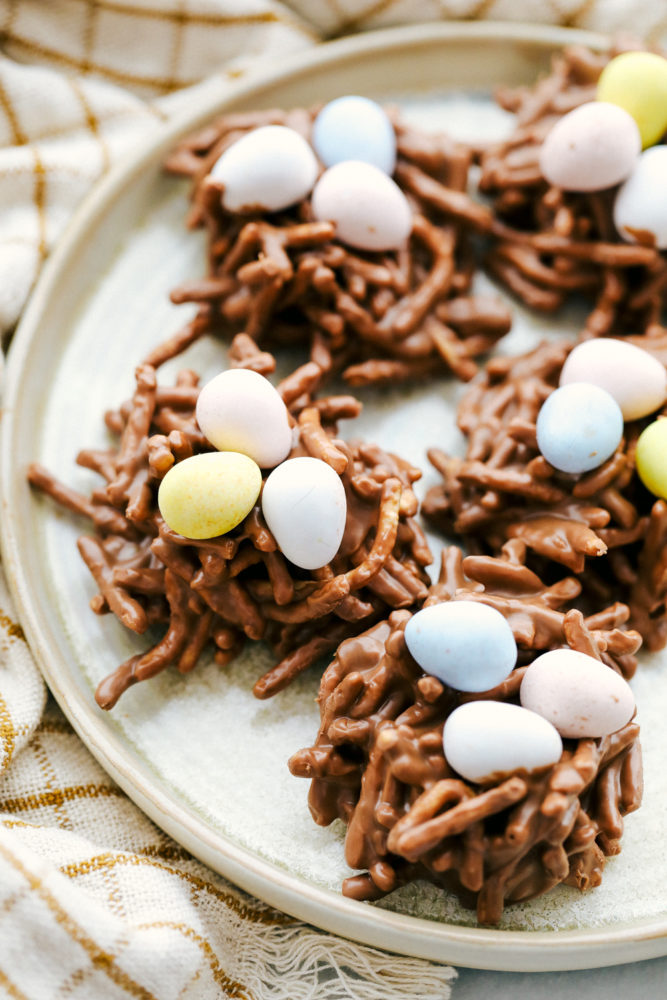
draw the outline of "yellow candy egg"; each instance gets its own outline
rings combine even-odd
[[[667,58],[648,52],[624,52],[610,61],[600,76],[597,89],[597,100],[615,104],[626,110],[636,121],[640,131],[643,149],[658,142],[667,129]]]
[[[639,437],[636,454],[636,465],[639,476],[646,487],[656,496],[667,499],[667,419],[661,418],[648,425]]]
[[[175,532],[191,539],[208,539],[224,534],[240,523],[252,509],[259,495],[262,479],[259,467],[253,460],[242,454],[234,452],[215,452],[196,455],[176,464],[167,472],[159,488],[158,503],[161,514],[168,526]]]

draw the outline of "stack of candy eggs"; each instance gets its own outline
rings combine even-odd
[[[171,529],[187,538],[204,539],[222,535],[239,525],[255,505],[261,492],[262,513],[282,552],[295,566],[309,570],[321,568],[329,563],[339,548],[344,532],[347,509],[344,487],[337,473],[326,462],[310,457],[287,458],[294,442],[288,412],[281,397],[267,379],[252,370],[238,369],[222,372],[204,386],[198,398],[196,414],[200,429],[217,451],[195,455],[176,464],[167,473],[160,484],[158,502],[162,517]],[[262,486],[262,469],[272,469]]]
[[[560,387],[549,396],[541,408],[537,422],[537,442],[542,454],[555,469],[572,474],[580,474],[598,467],[613,455],[623,436],[624,422],[641,419],[661,408],[667,399],[667,373],[663,365],[646,351],[626,342],[610,338],[600,338],[578,344],[567,358],[560,375]],[[647,426],[639,437],[636,455],[637,472],[644,485],[657,496],[667,499],[667,420],[660,418]]]
[[[330,102],[317,115],[312,128],[312,147],[296,130],[283,126],[264,126],[247,133],[224,151],[211,170],[210,177],[221,185],[222,207],[231,212],[274,212],[291,207],[310,195],[315,220],[335,223],[338,240],[357,249],[372,251],[397,250],[404,245],[412,228],[412,212],[404,194],[391,177],[396,163],[396,136],[392,125],[383,108],[365,97],[345,96]]]
[[[460,705],[449,716],[443,729],[443,749],[449,765],[467,781],[483,784],[515,771],[533,772],[556,764],[563,753],[563,738],[599,738],[619,730],[631,719],[636,709],[632,692],[626,681],[612,669],[591,656],[564,647],[539,655],[527,668],[520,686],[521,706],[491,699],[469,701]],[[517,661],[517,647],[510,625],[499,611],[476,600],[456,600],[431,605],[414,614],[404,629],[408,651],[423,670],[457,691],[481,693],[491,691],[510,675]]]
[[[600,75],[596,100],[582,105],[562,117],[547,134],[540,153],[540,165],[543,176],[550,184],[565,191],[590,192],[621,185],[615,196],[613,213],[616,229],[624,240],[667,249],[667,146],[658,144],[667,131],[667,58],[648,52],[626,52],[611,60]]]

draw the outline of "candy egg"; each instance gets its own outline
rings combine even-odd
[[[264,211],[272,212],[286,208],[305,198],[312,188],[318,173],[318,165],[311,147],[301,135],[287,127],[271,125],[258,128],[244,135],[224,151],[211,170],[210,177],[224,185],[222,203],[227,210],[237,212]]]
[[[279,394],[267,379],[255,372],[244,369],[231,369],[216,376],[202,388],[196,405],[196,418],[203,433],[213,446],[221,451],[235,451],[249,456],[262,468],[272,468],[286,458],[292,447],[292,433],[285,404]]]
[[[620,406],[624,420],[633,420],[645,416],[661,407],[667,398],[667,371],[659,361],[646,351],[627,342],[608,338],[595,338],[577,345],[568,356],[562,369],[560,379],[560,386],[575,382],[587,382],[606,390]]]
[[[570,738],[601,737],[617,731],[631,719],[636,708],[631,688],[619,674],[598,660],[581,652],[565,648],[550,651],[539,656],[528,667],[521,684],[520,697],[522,706],[548,720],[562,736]]]
[[[313,126],[312,139],[313,145],[322,163],[328,167],[347,160],[356,160],[372,164],[387,174],[392,174],[396,163],[396,136],[392,125],[385,111],[375,102],[363,97],[350,95],[331,101],[318,113]]]
[[[550,464],[561,471],[574,474],[586,472],[601,465],[614,453],[623,436],[623,416],[619,405],[609,393],[596,385],[585,382],[573,382],[557,389],[548,397],[540,410],[537,421],[537,443],[543,455]]]
[[[269,528],[286,558],[300,568],[311,570],[320,568],[328,564],[338,551],[345,529],[347,505],[344,487],[339,476],[326,462],[310,457],[298,457],[282,463],[267,477],[262,494],[262,512]]]
[[[545,179],[554,186],[569,191],[596,191],[616,185],[630,175],[641,149],[641,140],[637,124],[628,112],[614,104],[597,101],[584,104],[563,116],[547,134],[540,151],[540,168]]]
[[[158,505],[162,516],[170,529],[190,539],[204,539],[216,537],[229,531],[241,522],[254,506],[261,488],[261,472],[256,463],[244,455],[232,452],[212,452],[195,455],[176,464],[168,471],[161,482],[158,494]]]
[[[410,653],[425,672],[438,678],[451,687],[461,691],[478,692],[490,690],[505,679],[516,665],[517,649],[513,633],[505,617],[495,609],[478,601],[448,601],[421,609],[409,620],[405,629],[405,640]]]
[[[667,130],[667,59],[660,55],[648,52],[625,52],[612,59],[603,70],[598,81],[597,96],[598,100],[616,104],[630,113],[637,123],[644,148],[657,142]]]
[[[464,778],[472,782],[482,782],[493,777],[521,770],[529,772],[552,765],[560,759],[562,752],[562,740],[554,726],[541,716],[516,705],[492,701],[473,701],[460,706],[448,717],[443,730],[443,745],[445,756],[450,766]]]
[[[632,173],[619,190],[615,199],[613,212],[614,222],[619,233],[626,241],[667,249],[667,146],[661,145],[646,150],[640,157]]]
[[[667,500],[667,419],[660,418],[647,426],[638,439],[636,454],[636,466],[639,477],[650,492],[659,497]]]
[[[393,180],[372,164],[355,161],[348,161],[331,166],[318,180],[312,195],[312,208],[316,220],[335,222],[337,239],[359,249],[374,251],[396,249],[404,245],[412,229],[412,213],[406,197]]]

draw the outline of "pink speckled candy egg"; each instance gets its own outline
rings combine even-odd
[[[641,150],[641,138],[637,124],[628,112],[614,104],[598,101],[593,101],[582,105],[562,117],[547,134],[540,152],[540,168],[545,179],[553,186],[569,191],[595,191],[611,187],[623,181],[631,174]]]
[[[243,369],[231,369],[218,374],[202,388],[196,406],[196,417],[201,430],[213,446],[220,451],[239,452],[251,458],[262,468],[272,468],[284,460],[291,450],[293,437],[287,409],[280,395],[268,380],[254,371]]]
[[[333,222],[336,227],[336,236],[340,241],[358,249],[374,251],[398,249],[405,244],[412,228],[412,212],[404,194],[394,181],[374,165],[360,161],[349,160],[330,167],[319,179],[313,191],[312,208],[316,220]]]
[[[617,731],[631,719],[636,708],[631,688],[620,675],[600,661],[581,652],[565,648],[549,651],[536,658],[527,670],[521,683],[520,696],[522,706],[548,720],[562,736],[570,738],[601,737]]]
[[[591,383],[607,391],[620,406],[624,420],[635,420],[654,412],[661,407],[667,398],[667,372],[663,364],[646,351],[628,342],[610,338],[595,338],[577,345],[568,356],[561,371],[560,385],[579,382]]]

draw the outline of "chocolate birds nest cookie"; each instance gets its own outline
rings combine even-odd
[[[203,435],[194,414],[200,391],[196,374],[182,370],[173,386],[159,385],[155,368],[146,362],[137,368],[135,396],[106,415],[106,425],[119,440],[111,449],[81,451],[77,463],[98,473],[104,482],[87,497],[61,484],[39,465],[30,467],[29,481],[62,505],[90,519],[95,533],[79,538],[78,548],[100,591],[90,602],[95,614],[113,613],[130,630],[142,635],[154,624],[164,631],[159,641],[145,652],[132,657],[99,685],[95,698],[102,707],[111,708],[126,689],[172,665],[184,673],[194,668],[207,646],[215,650],[215,660],[223,666],[237,655],[246,638],[267,641],[280,661],[254,685],[258,698],[274,695],[321,656],[334,650],[340,641],[386,615],[388,609],[410,607],[426,596],[428,580],[424,567],[433,560],[416,516],[418,504],[411,486],[422,474],[402,459],[363,441],[344,442],[336,438],[336,422],[359,414],[360,403],[348,396],[311,399],[312,384],[318,377],[307,364],[278,384],[278,391],[293,417],[287,461],[307,456],[323,464],[340,483],[346,509],[342,535],[333,559],[312,572],[301,571],[282,554],[255,498],[239,525],[214,538],[190,538],[171,529],[159,512],[158,491],[167,474],[195,456],[217,453]],[[235,371],[273,368],[273,360],[242,337],[232,346],[231,361]]]
[[[469,550],[497,554],[508,539],[519,539],[528,547],[529,563],[552,579],[557,579],[559,567],[577,573],[591,604],[620,600],[628,603],[632,623],[650,650],[662,649],[667,641],[667,503],[648,492],[636,471],[637,442],[652,416],[624,422],[623,435],[610,456],[589,471],[575,476],[549,464],[538,444],[537,427],[541,408],[557,389],[568,354],[572,363],[582,351],[587,355],[622,349],[619,378],[638,389],[643,402],[654,367],[664,386],[664,366],[660,362],[662,337],[657,338],[658,350],[653,353],[653,337],[634,338],[633,346],[643,343],[642,355],[629,351],[630,366],[626,357],[629,345],[613,341],[581,345],[545,344],[519,358],[491,360],[483,376],[467,393],[459,406],[458,423],[466,438],[466,457],[452,457],[433,447],[428,456],[442,476],[442,483],[430,489],[422,508],[423,516],[446,533],[463,537]],[[631,366],[635,358],[648,367],[649,375],[634,379]],[[589,371],[592,382],[604,380],[604,371]],[[585,425],[578,424],[583,438]]]
[[[663,175],[667,167],[667,148],[656,144],[666,130],[663,81],[654,85],[651,74],[664,77],[663,57],[634,49],[624,54],[618,47],[602,55],[574,45],[555,56],[551,74],[532,87],[499,88],[496,95],[500,106],[516,115],[516,126],[507,139],[481,152],[479,189],[490,201],[493,211],[492,240],[484,262],[489,272],[528,307],[551,313],[573,298],[594,303],[582,329],[586,337],[644,332],[662,324],[667,297],[667,237],[665,210],[658,208],[661,190],[646,175],[632,184],[632,210],[630,219],[623,205],[615,218],[618,182],[626,179],[641,145],[654,147],[639,158],[643,174],[650,159]],[[630,116],[614,103],[621,127],[616,147],[606,146],[603,133],[596,127],[596,109],[610,100],[639,113],[641,136]],[[566,152],[554,140],[557,124],[565,141],[579,145],[579,161],[574,172]],[[605,179],[596,162],[589,160],[591,176],[586,176],[586,156],[596,145],[607,170],[621,170]],[[654,215],[652,224],[634,220],[638,204],[642,217]],[[645,91],[637,93],[643,77]],[[653,101],[649,112],[643,106]]]
[[[304,186],[304,196],[284,210],[242,206],[241,211],[225,208],[225,186],[215,171],[226,152],[269,128],[284,127],[311,141],[317,109],[226,115],[180,145],[166,162],[170,172],[194,178],[189,225],[207,229],[208,276],[187,282],[172,292],[174,303],[197,302],[200,311],[181,333],[184,344],[207,330],[227,335],[242,331],[264,345],[304,344],[324,377],[339,371],[352,387],[450,372],[467,381],[478,371],[474,358],[485,353],[510,329],[510,312],[499,299],[470,293],[476,264],[472,244],[473,235],[490,227],[491,213],[466,194],[471,153],[445,135],[425,134],[392,117],[391,138],[397,150],[392,182],[378,170],[367,179],[372,201],[384,184],[392,185],[380,216],[405,213],[405,232],[389,233],[380,249],[374,249],[382,219],[358,225],[351,242],[340,237],[341,226],[317,217],[315,199],[321,187],[309,191],[321,166],[315,165]],[[344,198],[355,199],[350,215],[362,217],[369,198],[365,185],[357,193],[353,176],[340,179]],[[243,183],[233,166],[223,172],[232,195]],[[251,150],[244,173],[255,155],[276,156],[271,144],[265,149]]]
[[[367,870],[344,881],[343,893],[357,899],[378,899],[404,883],[422,878],[455,891],[466,905],[475,905],[480,923],[497,924],[506,903],[531,898],[562,882],[584,889],[600,884],[606,856],[619,853],[624,815],[639,808],[642,793],[641,758],[637,725],[631,721],[603,738],[567,739],[556,761],[549,766],[467,780],[448,763],[443,748],[443,730],[457,707],[482,699],[494,703],[516,703],[528,666],[519,666],[494,690],[464,695],[424,672],[407,649],[405,632],[411,613],[399,611],[367,632],[343,643],[323,676],[319,698],[321,725],[314,745],[295,754],[289,762],[293,774],[311,779],[309,806],[316,823],[326,825],[339,818],[347,824],[345,848],[348,865]],[[572,576],[549,588],[524,565],[525,545],[515,539],[505,545],[501,557],[464,557],[456,546],[443,551],[441,576],[425,603],[426,608],[445,602],[478,602],[495,609],[508,621],[526,663],[543,650],[568,648],[605,663],[600,672],[632,674],[641,637],[625,627],[629,608],[616,605],[587,618],[571,606],[581,587]],[[520,715],[506,734],[509,742],[521,740]],[[477,733],[478,743],[493,740],[497,733]]]

